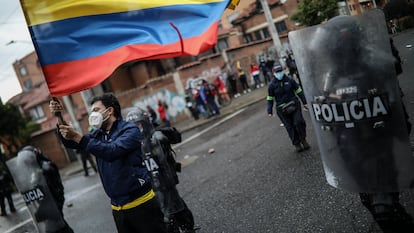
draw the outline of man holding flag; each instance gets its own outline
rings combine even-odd
[[[158,0],[154,1],[140,0],[97,1],[87,0],[63,0],[59,1],[41,0],[20,0],[29,29],[51,96],[55,97],[67,95],[97,86],[107,78],[122,64],[139,60],[149,60],[169,58],[180,56],[197,55],[212,48],[217,42],[218,26],[223,12],[227,7],[233,9],[240,0]],[[140,146],[141,134],[134,124],[125,122],[121,117],[119,101],[111,94],[93,98],[89,123],[96,129],[91,133],[82,135],[64,122],[59,123],[58,130],[64,145],[69,148],[82,149],[96,156],[100,176],[106,193],[111,199],[114,220],[119,233],[162,233],[166,232],[162,214],[155,200],[148,175],[142,164]],[[59,102],[52,100],[49,105],[52,113],[59,114],[63,109]]]
[[[110,197],[111,201],[112,211],[118,233],[166,233],[166,227],[163,221],[163,215],[158,203],[155,198],[155,194],[151,186],[150,178],[145,167],[144,168],[141,152],[141,143],[142,135],[135,124],[125,122],[122,118],[121,113],[121,108],[117,99],[111,94],[104,94],[104,95],[93,98],[91,102],[91,112],[89,118],[89,123],[94,129],[91,133],[83,135],[74,130],[72,126],[64,124],[58,124],[58,131],[62,142],[67,148],[83,150],[96,156],[99,173],[106,194]],[[50,109],[53,114],[62,112],[62,107],[58,101],[51,100],[50,105]]]

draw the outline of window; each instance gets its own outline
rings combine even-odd
[[[32,120],[34,121],[38,121],[44,118],[45,116],[42,106],[37,106],[29,110],[29,114],[30,114]]]
[[[279,22],[275,23],[275,26],[278,33],[285,32],[287,31],[287,27],[284,21]]]
[[[262,35],[260,30],[254,32],[255,36],[255,40],[261,40],[262,39]]]
[[[26,90],[30,90],[28,89],[32,88],[32,80],[30,79],[26,80],[24,82],[24,87]]]
[[[20,67],[19,71],[22,76],[26,76],[28,73],[26,67]]]
[[[253,34],[246,34],[244,38],[244,42],[247,43],[251,42],[252,40],[253,42],[252,35]]]
[[[262,30],[264,38],[269,38],[271,36],[267,27]]]
[[[218,48],[221,52],[222,51],[226,49],[230,47],[229,46],[227,40],[228,39],[219,39],[218,42]]]

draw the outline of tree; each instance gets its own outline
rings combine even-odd
[[[39,125],[35,122],[26,120],[20,113],[19,108],[9,103],[5,104],[0,103],[0,143],[6,147],[8,152],[12,154],[16,153],[19,148],[24,144],[30,141],[30,135],[34,132],[39,129]]]
[[[338,2],[341,0],[300,0],[297,11],[291,18],[295,21],[305,26],[311,26],[319,24],[326,20],[327,20],[339,14],[338,9]]]
[[[414,14],[414,10],[412,5],[410,6],[407,2],[406,0],[391,0],[393,1],[389,1],[384,7],[383,10],[387,20],[396,19],[398,19],[405,16],[409,16]]]

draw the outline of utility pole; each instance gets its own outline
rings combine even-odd
[[[270,11],[267,1],[268,0],[260,0],[268,25],[270,29],[273,42],[277,52],[278,58],[278,60],[281,56],[281,50],[282,46],[280,41],[278,33],[275,26],[273,22],[273,18]]]

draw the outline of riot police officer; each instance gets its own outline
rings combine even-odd
[[[181,164],[176,162],[174,152],[170,144],[177,143],[181,141],[181,135],[174,127],[161,127],[154,129],[151,123],[149,114],[140,108],[136,108],[128,113],[125,120],[136,123],[143,135],[142,144],[142,152],[144,162],[152,179],[152,184],[163,213],[166,224],[169,232],[174,233],[178,232],[191,233],[195,232],[194,225],[194,221],[192,213],[184,201],[180,196],[176,187],[178,180],[177,172],[181,171]]]
[[[26,146],[21,149],[16,157],[7,161],[8,166],[18,189],[22,194],[24,200],[36,223],[37,230],[41,233],[73,233],[72,229],[65,220],[63,216],[63,207],[65,199],[64,194],[64,187],[57,166],[42,153],[40,149],[33,146]]]
[[[306,88],[306,97],[312,101],[310,110],[323,162],[327,182],[334,187],[358,193],[362,203],[370,212],[377,223],[384,232],[414,232],[413,219],[399,202],[399,191],[414,187],[414,160],[410,148],[406,124],[401,124],[403,120],[403,111],[394,68],[394,58],[391,51],[384,15],[380,10],[372,10],[356,16],[338,16],[321,25],[290,33],[289,37],[293,51],[297,59],[300,74]]]
[[[283,71],[282,67],[277,63],[272,69],[274,78],[271,81],[268,87],[267,108],[268,116],[272,118],[273,103],[276,102],[276,112],[281,121],[284,125],[292,142],[297,152],[300,152],[304,150],[308,150],[310,146],[306,140],[306,123],[302,115],[301,108],[301,104],[298,98],[298,95],[305,109],[307,109],[307,103],[301,87],[292,79],[287,76]]]

